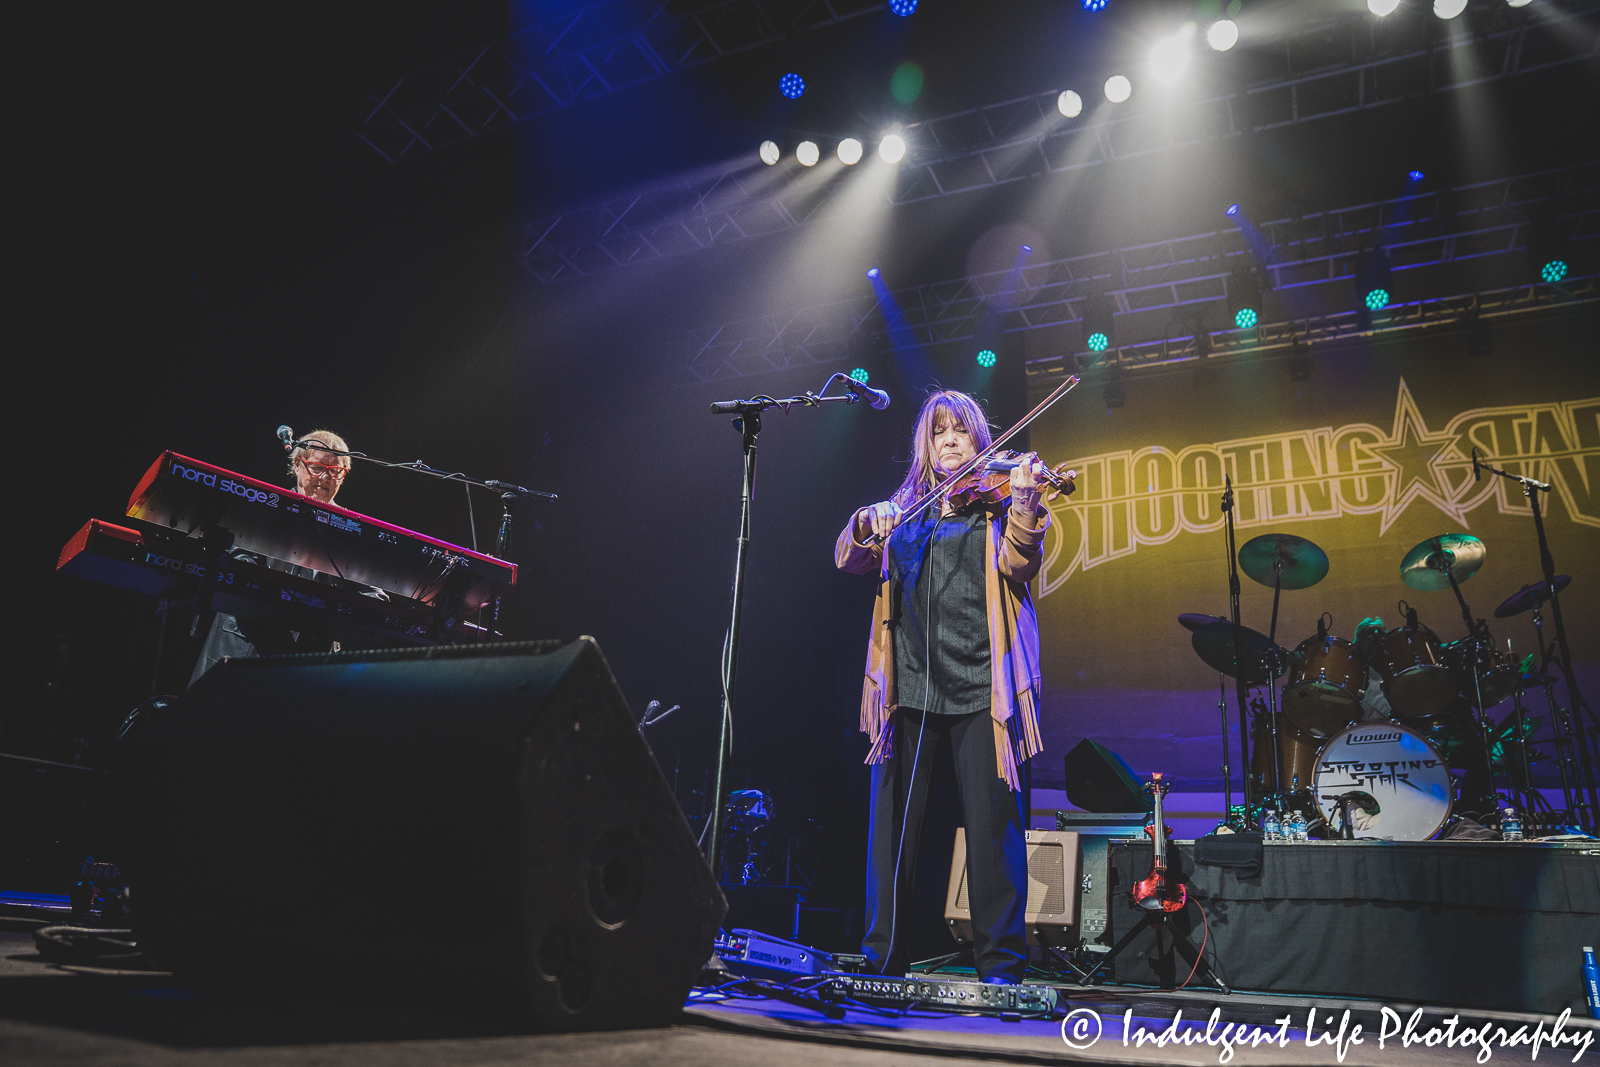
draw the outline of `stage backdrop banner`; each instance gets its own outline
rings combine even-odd
[[[1063,754],[1081,739],[1091,737],[1124,756],[1138,773],[1164,769],[1188,790],[1220,790],[1222,753],[1219,674],[1198,659],[1179,613],[1229,614],[1224,521],[1220,506],[1226,475],[1235,486],[1237,543],[1274,531],[1306,537],[1327,552],[1331,569],[1316,587],[1282,593],[1275,636],[1288,649],[1315,635],[1320,614],[1331,614],[1331,633],[1348,639],[1361,618],[1378,615],[1392,628],[1404,622],[1397,603],[1406,600],[1445,642],[1464,636],[1465,626],[1453,593],[1416,591],[1401,583],[1399,562],[1417,544],[1440,533],[1470,533],[1487,545],[1484,567],[1460,588],[1475,616],[1488,619],[1498,644],[1522,656],[1538,649],[1530,614],[1496,621],[1493,608],[1541,573],[1534,521],[1518,484],[1486,474],[1474,479],[1470,450],[1507,470],[1552,483],[1541,499],[1557,571],[1574,577],[1561,603],[1584,694],[1594,703],[1600,653],[1600,382],[1592,334],[1557,323],[1516,342],[1502,332],[1495,356],[1469,359],[1459,338],[1396,342],[1316,355],[1309,379],[1293,381],[1282,360],[1242,360],[1212,369],[1181,366],[1127,377],[1124,406],[1109,409],[1094,373],[1035,426],[1031,445],[1051,464],[1066,462],[1079,471],[1078,491],[1051,504],[1054,521],[1035,588],[1043,642],[1046,752],[1034,765],[1035,783],[1060,782]],[[1272,625],[1272,590],[1241,575],[1243,625],[1266,633]],[[1236,790],[1238,710],[1231,679],[1225,693]],[[1549,710],[1540,693],[1527,705],[1547,737]],[[1535,766],[1541,784],[1556,781],[1552,763]],[[1513,708],[1509,700],[1492,711],[1501,719]],[[1546,640],[1555,632],[1546,610]]]

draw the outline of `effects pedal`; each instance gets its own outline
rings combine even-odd
[[[750,977],[788,979],[819,974],[832,963],[831,955],[802,944],[747,929],[736,929],[729,932],[719,931],[714,943],[714,950],[731,972]]]
[[[1055,1012],[1058,996],[1055,987],[1038,984],[1001,985],[931,976],[900,978],[877,975],[829,974],[828,981],[816,989],[825,1000],[851,999],[871,1004],[898,1007],[909,1004],[935,1009],[992,1014],[1022,1014],[1048,1017]]]

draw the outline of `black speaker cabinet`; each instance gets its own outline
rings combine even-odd
[[[727,905],[594,640],[569,643],[535,642],[224,661],[144,728],[126,782],[136,830],[129,863],[138,939],[158,963],[190,975],[372,994],[504,1016],[547,1030],[661,1026],[674,1020],[711,947]]]
[[[1068,800],[1076,807],[1093,813],[1120,813],[1153,810],[1153,802],[1121,758],[1115,753],[1094,741],[1085,738],[1065,756],[1065,790]]]

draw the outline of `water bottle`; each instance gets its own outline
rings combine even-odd
[[[1520,841],[1524,839],[1521,816],[1515,806],[1507,805],[1501,809],[1500,826],[1503,839],[1509,841]]]
[[[1282,839],[1282,830],[1277,812],[1270,808],[1264,813],[1262,827],[1264,841],[1278,841]]]
[[[1308,823],[1304,814],[1298,809],[1291,815],[1288,837],[1292,842],[1308,842]]]
[[[1582,971],[1588,1008],[1591,1018],[1600,1020],[1600,966],[1597,966],[1594,948],[1586,945],[1583,949],[1583,960]]]

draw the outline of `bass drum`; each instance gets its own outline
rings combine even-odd
[[[1452,783],[1444,758],[1418,731],[1398,723],[1382,722],[1355,725],[1331,737],[1318,756],[1315,774],[1315,792],[1319,806],[1331,824],[1339,807],[1334,797],[1357,790],[1371,794],[1378,802],[1378,811],[1363,827],[1358,817],[1355,837],[1403,841],[1425,841],[1439,833],[1451,812]]]

